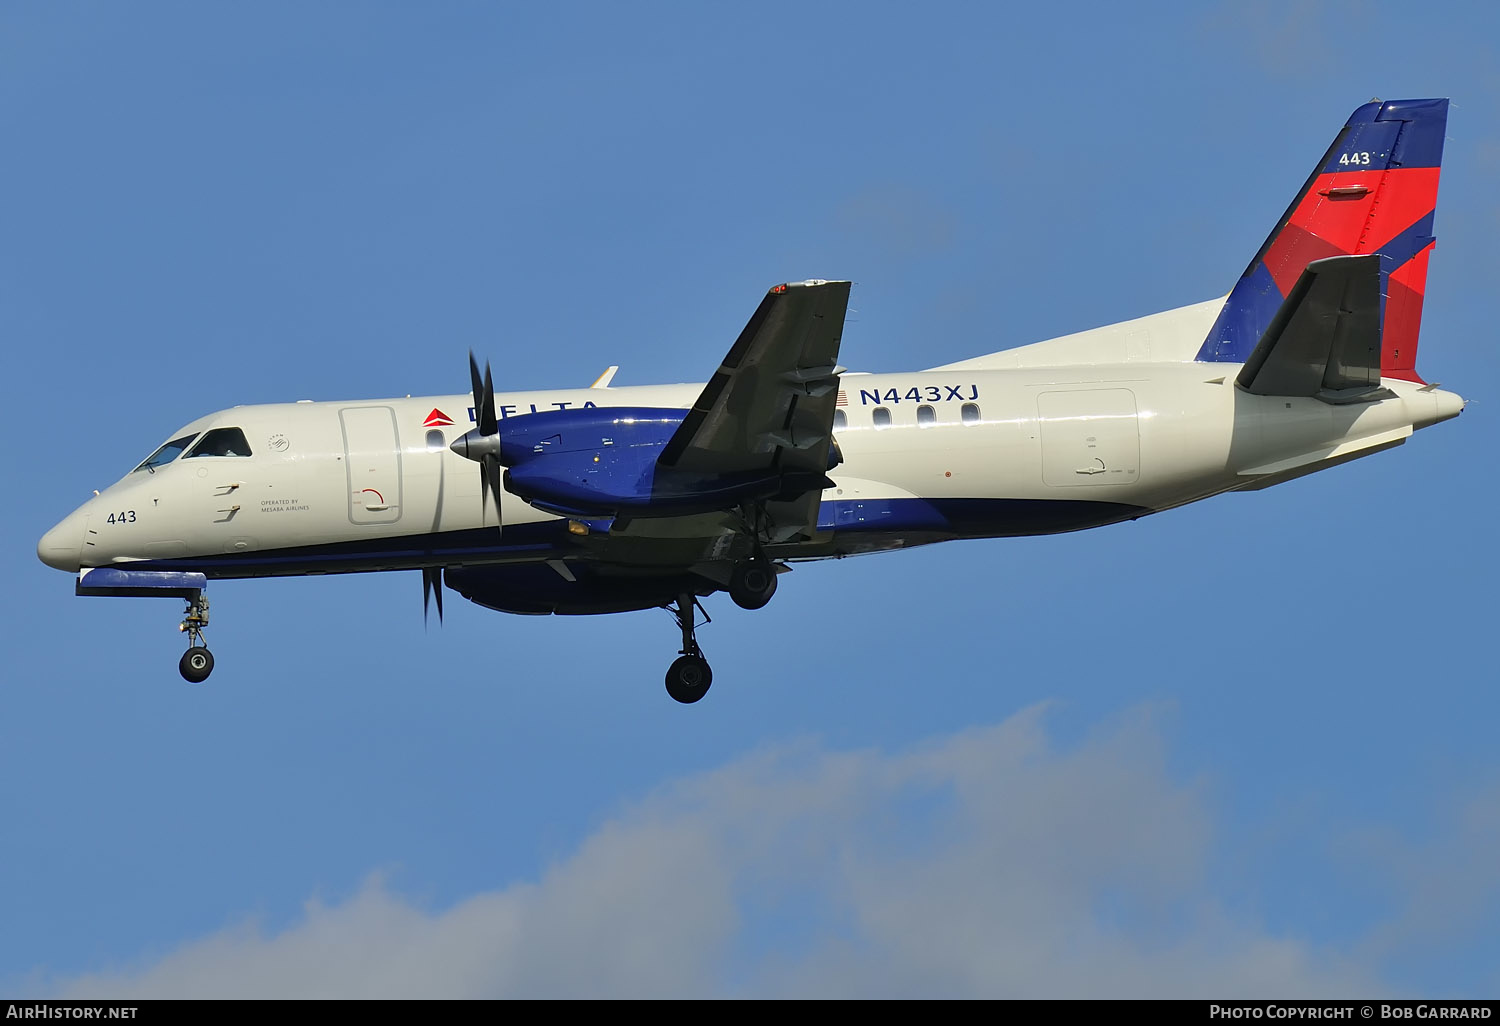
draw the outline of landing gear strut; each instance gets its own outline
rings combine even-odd
[[[189,647],[179,662],[179,673],[189,683],[200,683],[207,679],[214,666],[214,659],[201,635],[209,620],[209,602],[200,592],[194,597],[188,598],[187,605],[179,630],[188,634]]]
[[[666,675],[666,687],[669,694],[676,701],[686,704],[697,702],[707,693],[712,681],[712,672],[695,638],[697,611],[702,608],[691,593],[683,593],[678,598],[675,609],[671,610],[682,632],[683,645],[680,656],[671,665]],[[705,623],[710,622],[705,611]]]

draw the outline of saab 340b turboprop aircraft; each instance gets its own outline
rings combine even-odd
[[[74,511],[42,538],[37,553],[47,565],[78,574],[76,594],[185,597],[183,677],[201,682],[214,666],[204,642],[207,579],[417,569],[441,616],[443,584],[479,605],[512,613],[590,614],[663,607],[675,612],[683,644],[666,677],[672,698],[693,703],[709,689],[712,673],[695,638],[701,599],[723,589],[748,610],[765,605],[789,563],[959,539],[1060,533],[1111,524],[1231,491],[1256,490],[1402,444],[1415,430],[1458,415],[1465,401],[1420,379],[1415,364],[1448,105],[1445,99],[1372,102],[1356,109],[1227,297],[923,371],[848,375],[837,364],[850,283],[814,280],[772,287],[707,384],[608,388],[613,368],[590,389],[498,393],[470,356],[471,395],[233,407],[185,425],[124,478]]]

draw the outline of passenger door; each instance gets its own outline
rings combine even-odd
[[[388,406],[347,407],[340,411],[348,486],[350,521],[357,525],[394,524],[400,519],[402,508],[401,452],[395,410]]]

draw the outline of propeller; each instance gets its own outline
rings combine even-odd
[[[450,447],[457,455],[481,463],[482,508],[487,508],[493,493],[497,525],[502,525],[501,496],[500,445],[492,376],[487,362],[482,379],[476,361],[471,350],[469,360],[477,427],[452,443]]]
[[[476,422],[477,426],[452,442],[449,450],[462,457],[481,464],[481,520],[493,494],[497,528],[502,524],[501,499],[500,442],[491,369],[487,362],[482,378],[474,354],[469,352],[469,365]],[[428,616],[431,601],[435,594],[439,623],[443,620],[442,567],[423,567],[422,572],[424,600],[424,623]],[[434,521],[435,532],[441,515],[442,481],[440,466],[439,491],[439,512]]]

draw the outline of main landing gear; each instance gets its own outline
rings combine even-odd
[[[774,595],[777,587],[777,564],[766,556],[763,546],[769,542],[771,535],[766,507],[762,502],[743,509],[741,533],[752,545],[751,557],[736,562],[732,568],[728,584],[728,591],[733,601],[742,608],[752,611],[764,607]]]
[[[214,667],[214,659],[201,635],[209,620],[209,601],[200,593],[189,599],[179,630],[188,634],[189,647],[179,662],[179,673],[189,683],[200,683],[207,679]]]
[[[727,586],[731,598],[741,609],[756,610],[764,607],[776,593],[778,565],[766,555],[764,547],[772,538],[764,503],[742,509],[742,540],[739,552],[743,555],[745,547],[751,548],[749,558],[738,559],[731,568]],[[697,615],[702,610],[705,624],[712,621],[692,592],[681,592],[674,606],[665,606],[673,615],[682,633],[682,645],[679,656],[668,669],[665,681],[668,694],[678,702],[691,705],[703,698],[712,684],[712,671],[696,640]]]
[[[729,583],[729,592],[733,601],[742,608],[749,610],[759,609],[766,605],[775,593],[777,586],[777,566],[760,552],[752,558],[737,563],[732,570]]]
[[[672,663],[666,674],[666,689],[674,700],[686,704],[697,702],[708,692],[712,681],[712,671],[696,641],[697,613],[702,607],[692,593],[682,593],[678,598],[675,609],[667,607],[673,614],[682,632],[683,645],[679,658]],[[704,623],[712,622],[704,611]]]

